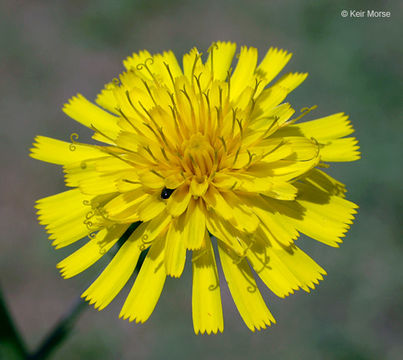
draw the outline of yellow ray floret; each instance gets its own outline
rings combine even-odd
[[[59,165],[63,165],[79,161],[105,156],[105,154],[94,146],[84,144],[70,143],[66,142],[43,136],[36,136],[34,146],[31,150],[30,156],[35,159]]]
[[[192,305],[192,309],[194,330],[196,334],[201,333],[215,333],[223,331],[223,319],[219,281],[214,253],[208,234],[205,231],[204,240],[204,248],[193,252],[192,264],[193,272]]]
[[[120,130],[117,124],[118,117],[110,114],[99,107],[95,105],[86,99],[80,94],[72,98],[69,103],[66,104],[63,109],[64,112],[73,119],[77,121],[90,128],[94,127],[106,133],[116,135]]]
[[[240,260],[235,257],[231,256],[230,252],[225,245],[219,245],[219,250],[222,267],[232,296],[241,316],[250,330],[254,331],[263,329],[275,322],[274,318],[268,309],[262,297],[254,279],[248,264],[245,259]]]
[[[261,82],[259,85],[260,89],[263,90],[265,86],[275,78],[289,61],[293,55],[291,53],[287,53],[287,51],[275,48],[270,48],[266,54],[264,58],[257,68],[256,71],[259,75]],[[260,92],[258,89],[257,96]]]
[[[123,234],[125,230],[125,226],[116,226],[112,229],[104,229],[100,231],[87,243],[68,257],[58,263],[57,267],[59,268],[63,277],[68,278],[75,276],[85,270],[99,260],[103,255],[107,253]]]
[[[126,283],[132,274],[134,270],[141,252],[139,245],[139,240],[135,241],[128,239],[122,246],[106,268],[105,268],[101,274],[87,290],[81,295],[84,298],[100,310],[106,307],[113,299]]]
[[[174,219],[166,235],[165,263],[165,270],[167,274],[173,277],[180,277],[184,268],[185,264],[186,256],[186,249],[182,234],[183,228],[184,217],[182,215],[181,217]]]
[[[90,227],[92,217],[94,215],[87,203],[89,198],[81,193],[78,189],[74,189],[39,200],[36,205],[39,223],[45,225],[48,233],[50,234],[49,239],[53,240],[52,244],[57,248],[61,248],[71,244],[94,232],[99,227]]]
[[[123,319],[129,319],[129,321],[144,322],[147,320],[153,311],[158,301],[164,285],[166,277],[165,269],[163,265],[165,253],[165,243],[164,238],[158,238],[151,248],[144,262],[132,288],[122,308],[120,315]]]
[[[228,42],[217,42],[213,44],[207,60],[206,61],[206,65],[209,69],[215,79],[223,81],[227,78],[236,49],[236,44]]]
[[[209,334],[224,331],[219,274],[219,262],[233,300],[247,327],[252,331],[264,329],[275,322],[256,284],[255,275],[277,296],[284,297],[298,290],[311,291],[326,274],[325,270],[299,248],[296,241],[301,233],[332,247],[338,247],[353,221],[358,206],[346,199],[346,186],[323,171],[327,163],[358,160],[360,156],[352,125],[343,112],[308,121],[299,121],[315,110],[316,104],[296,112],[284,99],[305,81],[308,74],[303,72],[281,73],[293,54],[281,49],[271,47],[259,63],[257,48],[241,46],[236,57],[236,43],[217,41],[203,53],[195,47],[182,57],[181,66],[172,50],[153,55],[145,49],[124,59],[125,71],[106,85],[96,99],[96,105],[78,93],[62,108],[68,116],[92,130],[96,144],[79,143],[77,134],[72,134],[68,142],[41,136],[36,137],[30,156],[41,161],[62,165],[66,185],[70,190],[39,200],[36,205],[40,224],[44,225],[55,248],[65,247],[87,237],[87,242],[57,265],[63,277],[70,278],[84,271],[108,253],[114,254],[109,263],[82,296],[99,310],[105,308],[118,294],[133,275],[137,275],[120,313],[121,318],[141,323],[150,317],[159,299],[167,276],[179,278],[185,270],[186,258],[192,263],[192,311],[194,333]],[[216,262],[217,248],[220,261]]]

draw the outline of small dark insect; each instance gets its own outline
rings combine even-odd
[[[161,198],[164,199],[168,199],[171,195],[173,193],[174,189],[169,189],[164,187],[161,193]]]

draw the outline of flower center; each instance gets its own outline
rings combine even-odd
[[[210,175],[213,168],[214,162],[214,150],[206,136],[199,132],[192,135],[189,140],[184,141],[182,148],[184,156],[182,162],[185,173],[187,173],[190,175],[195,175],[199,178],[203,178]]]

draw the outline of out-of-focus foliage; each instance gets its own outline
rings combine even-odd
[[[241,1],[215,1],[77,0],[20,1],[4,0],[0,6],[0,85],[1,133],[0,221],[2,234],[0,245],[0,279],[6,300],[30,349],[34,348],[75,299],[76,293],[84,290],[95,275],[93,270],[72,280],[62,282],[54,265],[72,250],[53,250],[35,219],[33,207],[34,200],[63,190],[62,173],[28,158],[28,149],[35,134],[41,134],[67,140],[72,131],[86,137],[86,130],[66,119],[61,110],[62,104],[78,91],[92,98],[100,88],[122,70],[121,60],[132,52],[147,48],[155,52],[171,49],[179,56],[194,46],[204,49],[214,40],[230,40],[258,47],[262,55],[271,44],[295,53],[287,71],[309,71],[310,77],[289,100],[296,109],[317,104],[313,117],[344,111],[350,115],[364,156],[359,162],[335,167],[331,174],[347,183],[350,198],[360,205],[359,216],[340,249],[329,249],[305,237],[297,241],[329,272],[325,280],[312,294],[298,294],[281,301],[262,287],[266,301],[280,323],[261,333],[251,334],[241,322],[226,288],[223,292],[225,332],[218,336],[194,336],[191,322],[191,268],[188,263],[183,281],[168,281],[156,311],[145,325],[130,324],[117,318],[126,293],[120,296],[102,313],[89,309],[79,321],[76,331],[57,352],[57,359],[208,359],[267,359],[398,359],[403,350],[403,323],[402,236],[401,227],[402,201],[401,170],[402,58],[401,33],[402,6],[396,1]],[[389,19],[343,18],[339,13],[344,9],[369,9],[392,11]]]

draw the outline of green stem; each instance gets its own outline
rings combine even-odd
[[[19,333],[16,328],[12,319],[9,312],[0,287],[0,346],[0,358],[4,355],[3,350],[6,349],[12,353],[13,353],[15,357],[22,358],[26,357],[27,351],[24,343]]]
[[[64,341],[71,331],[74,325],[76,320],[84,308],[88,308],[88,304],[81,298],[79,298],[68,313],[64,316],[56,326],[45,339],[38,349],[32,354],[25,359],[30,360],[45,360],[57,346]],[[130,236],[139,225],[141,222],[137,222],[130,225],[123,235],[121,237],[116,245],[116,250],[110,254],[112,255],[116,254],[120,247]],[[140,259],[137,267],[141,266]]]
[[[58,345],[64,341],[71,331],[78,317],[84,308],[88,308],[88,304],[80,297],[68,312],[48,335],[37,350],[32,354],[26,357],[26,360],[43,360],[49,357],[50,354],[56,349]],[[119,240],[115,246],[116,250],[111,252],[112,256],[117,253],[119,249],[122,245],[130,236],[139,225],[140,221],[135,223],[131,224]],[[145,251],[140,258],[135,271],[138,271],[145,256]]]
[[[88,306],[83,299],[79,298],[68,312],[48,335],[37,350],[26,358],[28,360],[43,360],[49,357],[53,350],[55,350],[60,343],[62,343],[72,330],[75,323],[78,317],[84,308],[88,308]]]

